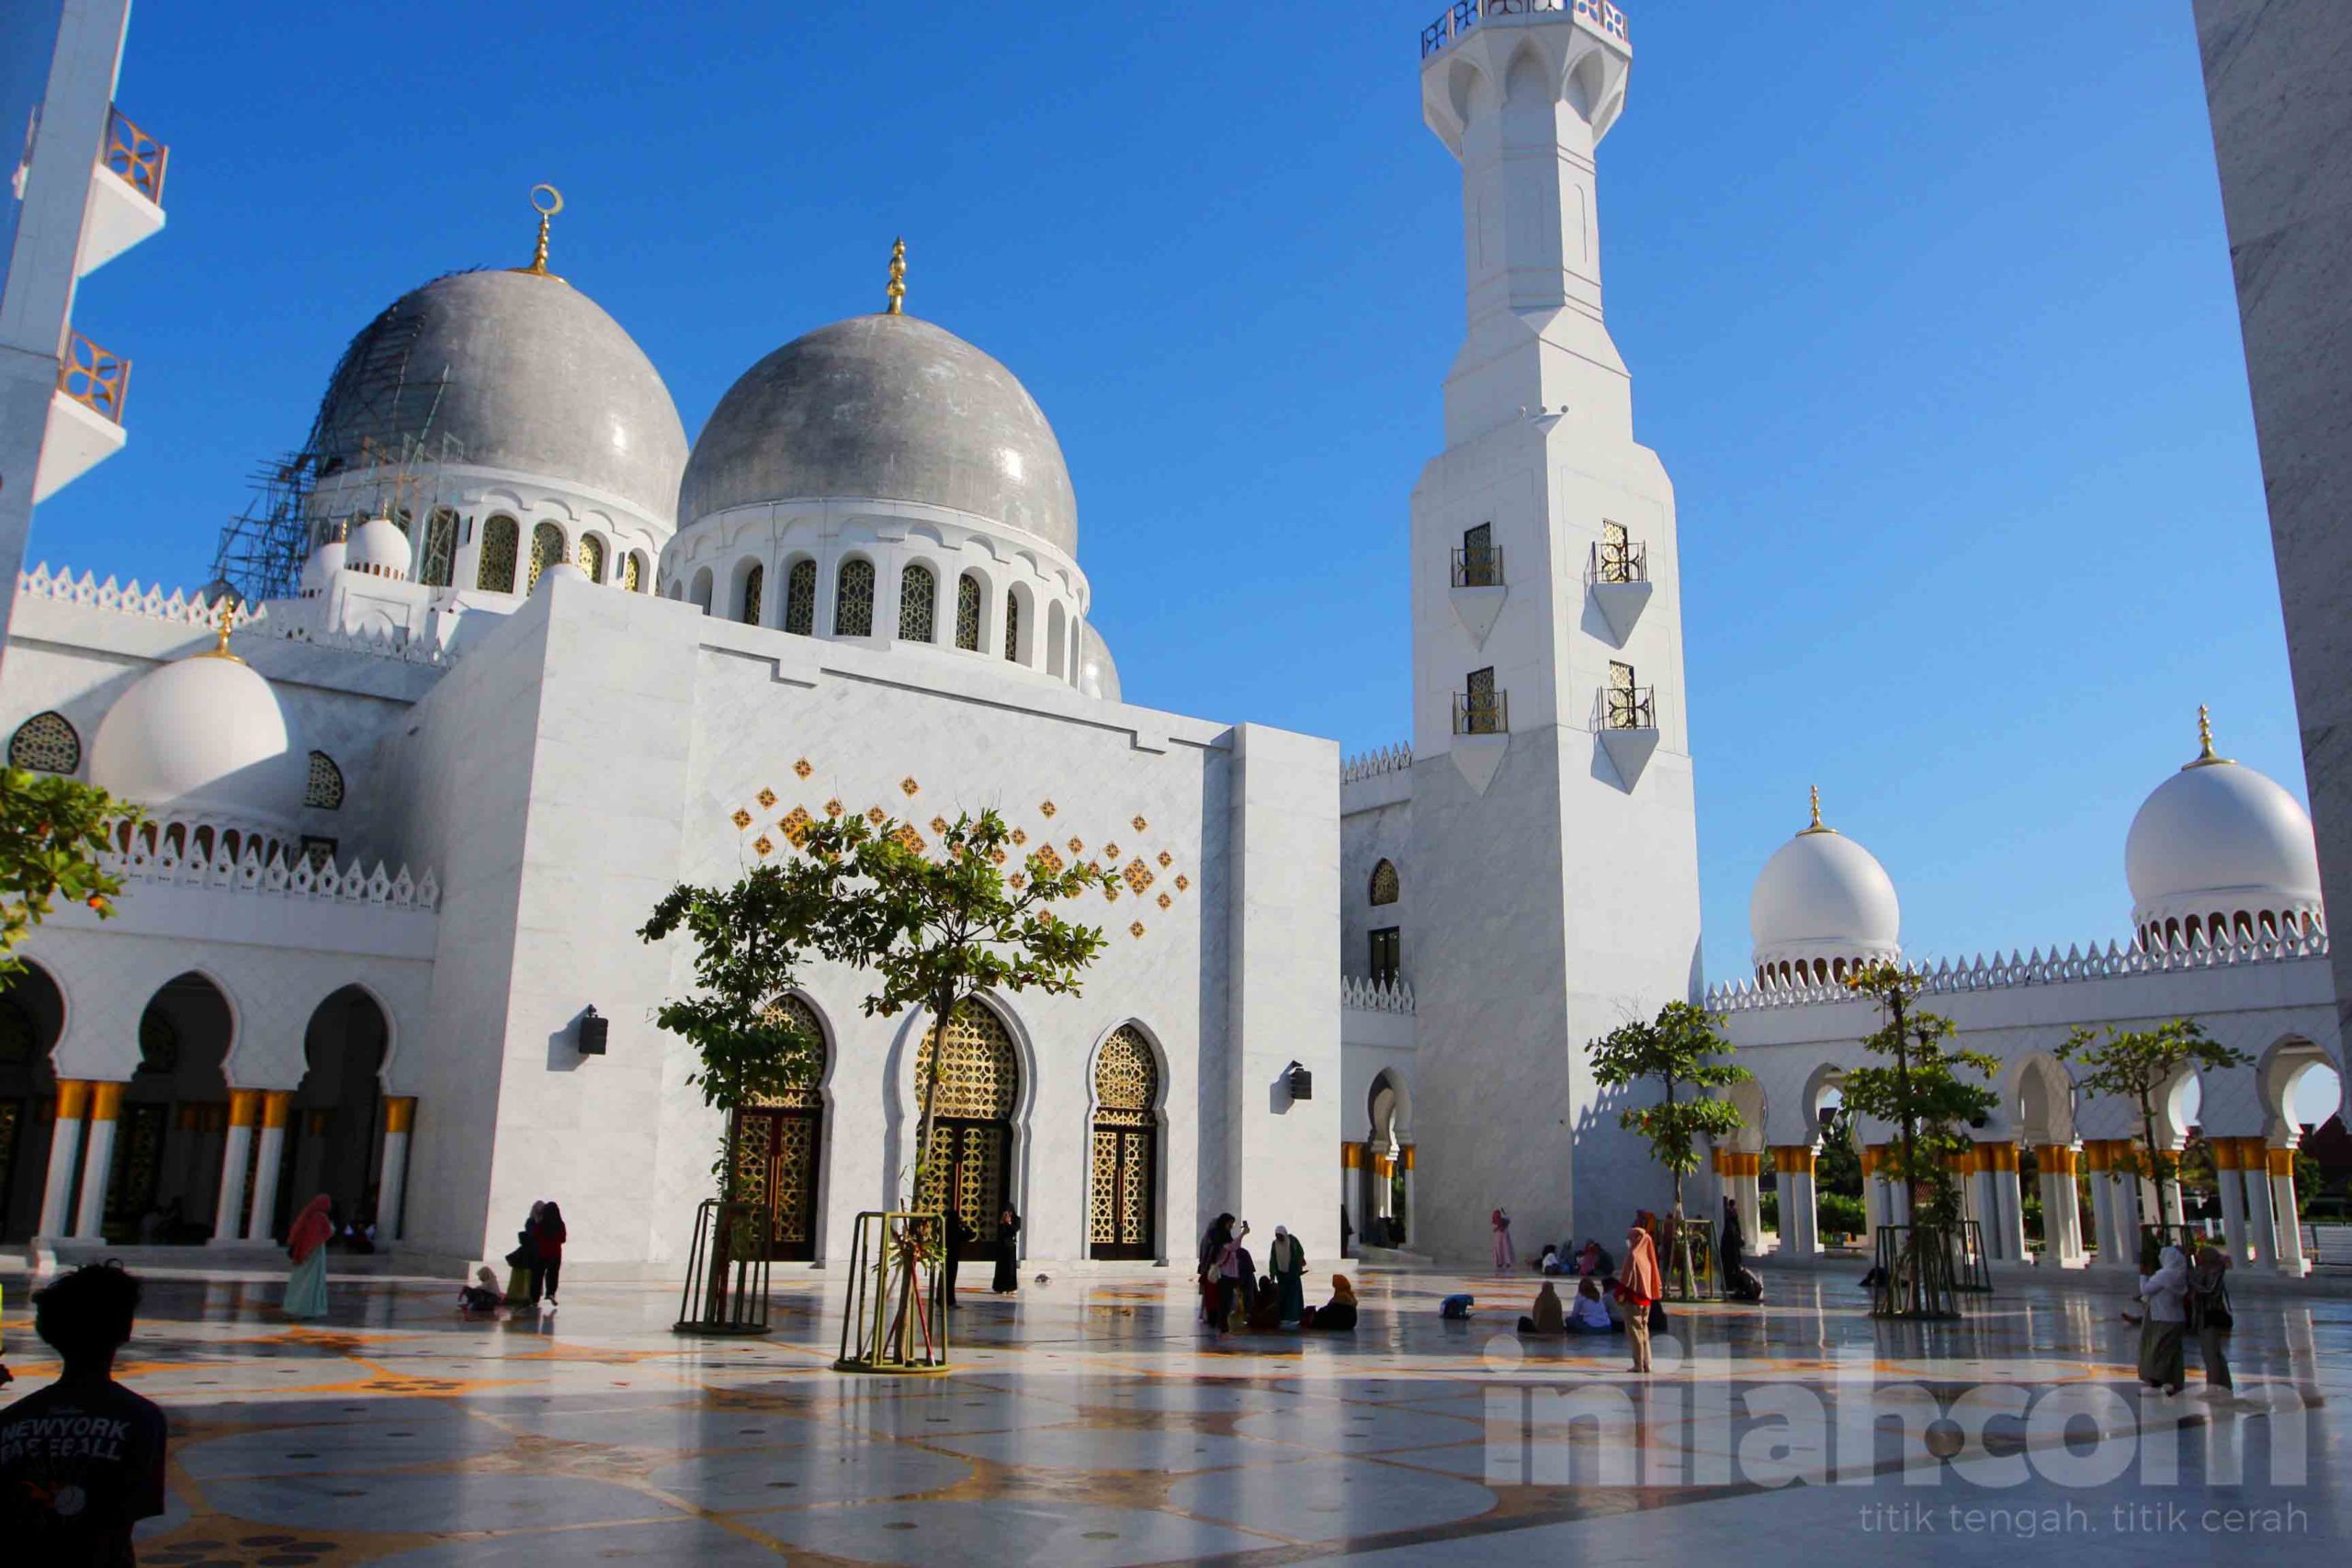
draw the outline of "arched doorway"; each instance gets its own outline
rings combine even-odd
[[[967,1001],[954,1012],[946,1028],[942,1076],[933,1110],[937,1156],[930,1159],[918,1201],[926,1210],[947,1207],[947,1194],[973,1233],[975,1247],[991,1247],[998,1238],[1000,1215],[1011,1193],[1013,1122],[1021,1090],[1017,1053],[1005,1026],[993,1011],[978,1001]],[[933,1057],[933,1031],[926,1026],[917,1055],[914,1103],[918,1118]]]
[[[40,967],[28,964],[0,995],[0,1239],[13,1242],[29,1238],[38,1230],[57,1093],[50,1055],[63,1028],[63,999],[51,980]]]
[[[106,1239],[119,1244],[201,1243],[211,1235],[227,1130],[229,1089],[221,1068],[232,1040],[234,1021],[227,1000],[209,978],[192,971],[169,981],[149,1001],[139,1024],[140,1066],[123,1092],[110,1162],[102,1225]]]
[[[358,986],[347,986],[332,994],[314,1010],[304,1037],[307,1069],[293,1101],[273,1234],[282,1235],[296,1213],[320,1192],[330,1196],[338,1224],[375,1222],[376,1184],[380,1168],[380,1076],[390,1029],[376,998]]]
[[[1370,1129],[1363,1171],[1362,1212],[1365,1215],[1363,1242],[1368,1246],[1404,1247],[1409,1235],[1408,1187],[1402,1154],[1402,1125],[1407,1106],[1402,1089],[1392,1071],[1384,1068],[1375,1077],[1368,1100]]]
[[[1122,1025],[1104,1041],[1095,1063],[1089,1241],[1091,1258],[1108,1259],[1150,1259],[1156,1257],[1157,1162],[1159,1077],[1154,1051],[1140,1032],[1132,1025]]]
[[[820,1041],[820,1055],[806,1083],[738,1111],[736,1148],[739,1194],[746,1201],[773,1206],[769,1258],[779,1261],[813,1261],[817,1256],[819,1202],[822,1167],[822,1085],[830,1055],[830,1042],[813,1010],[797,998],[786,998],[779,1007],[795,1027]]]

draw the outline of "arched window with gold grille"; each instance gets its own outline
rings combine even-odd
[[[949,1020],[934,1108],[935,1158],[930,1159],[916,1201],[925,1210],[946,1207],[949,1193],[979,1247],[993,1246],[1011,1188],[1012,1136],[1021,1089],[1018,1053],[1002,1021],[983,1003],[967,1000]],[[917,1051],[913,1111],[919,1118],[931,1068],[933,1032],[926,1026]]]
[[[526,592],[534,589],[546,567],[566,560],[568,553],[565,537],[560,527],[552,522],[541,522],[533,531]]]
[[[416,581],[425,586],[445,587],[452,585],[458,538],[458,519],[457,513],[445,506],[434,510],[428,514]]]
[[[44,711],[28,719],[13,733],[8,749],[8,765],[13,769],[72,775],[79,767],[83,751],[78,734],[69,721],[54,711]]]
[[[620,585],[626,592],[646,592],[647,572],[642,553],[632,551],[624,558]]]
[[[1098,1053],[1093,1074],[1089,1253],[1093,1258],[1148,1259],[1156,1258],[1157,1153],[1159,1077],[1155,1052],[1141,1032],[1130,1023],[1111,1032]]]
[[[477,587],[483,592],[514,592],[519,538],[519,525],[514,518],[501,514],[491,517],[484,523],[477,574]]]
[[[1374,906],[1392,905],[1399,901],[1401,889],[1398,873],[1391,861],[1384,858],[1375,864],[1369,880],[1369,902]]]
[[[1009,592],[1006,599],[1004,656],[1008,661],[1019,661],[1020,618],[1020,602],[1017,596]]]
[[[304,804],[306,807],[329,810],[341,809],[345,796],[345,781],[340,768],[327,753],[312,750],[309,754],[308,773]]]
[[[763,565],[755,563],[749,568],[744,576],[741,595],[738,618],[743,624],[755,626],[760,623],[762,602],[764,591],[764,570]]]
[[[805,636],[813,635],[814,627],[817,579],[817,566],[813,559],[804,558],[793,563],[788,572],[784,616],[784,629],[788,633]]]
[[[876,578],[874,563],[860,557],[844,559],[837,572],[835,637],[871,637]]]
[[[823,1111],[822,1090],[829,1052],[827,1032],[812,1009],[798,997],[786,997],[777,1006],[797,1029],[819,1042],[818,1054],[801,1085],[767,1097],[738,1111],[736,1150],[739,1197],[745,1201],[768,1204],[772,1214],[770,1258],[781,1261],[808,1261],[816,1258],[821,1188]]]
[[[980,618],[983,594],[978,575],[967,572],[959,577],[957,596],[956,647],[961,649],[978,652],[980,645]]]
[[[603,583],[605,577],[606,552],[604,541],[595,535],[583,535],[581,541],[579,565],[584,575],[593,582]]]
[[[899,636],[901,640],[927,643],[934,641],[936,580],[931,570],[921,565],[908,565],[902,573]]]

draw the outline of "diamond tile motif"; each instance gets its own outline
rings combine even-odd
[[[1017,846],[1026,845],[1027,836],[1024,829],[1014,828],[1010,834],[1011,841]]]
[[[1180,874],[1175,879],[1175,886],[1180,892],[1188,890],[1190,886],[1188,878]]]
[[[1147,819],[1138,815],[1131,818],[1131,825],[1136,831],[1140,833],[1148,830],[1148,825]]]
[[[1116,860],[1121,852],[1114,841],[1103,845],[1104,853],[1113,860]]]
[[[911,824],[902,824],[891,836],[894,840],[911,852],[920,854],[927,852],[928,844]]]
[[[763,809],[772,808],[778,798],[772,789],[762,788],[756,797]]]
[[[1156,879],[1141,858],[1130,862],[1122,874],[1124,879],[1132,890],[1140,896]]]
[[[788,841],[797,847],[803,845],[815,820],[804,807],[797,806],[777,824]]]
[[[989,858],[992,863],[999,865],[1004,864],[1008,857],[1002,849],[997,849],[989,852]]]
[[[1039,809],[1043,815],[1049,818],[1056,815],[1057,808],[1053,801],[1049,798],[1041,803]]]
[[[865,814],[869,823],[877,826],[886,819],[887,815],[879,806],[873,806],[868,807]]]
[[[792,768],[797,776],[805,780],[813,773],[813,764],[805,757],[796,761]]]
[[[1139,920],[1132,923],[1128,929],[1132,937],[1138,939],[1142,938],[1146,933],[1146,928]]]
[[[754,841],[752,848],[763,859],[772,853],[775,848],[774,842],[767,835],[763,834]]]
[[[1057,874],[1063,870],[1065,863],[1052,845],[1048,844],[1041,847],[1031,858],[1048,874]]]
[[[1008,885],[1018,891],[1027,886],[1027,879],[1024,874],[1016,871],[1007,878]]]
[[[739,807],[732,815],[731,819],[739,830],[749,828],[754,818],[748,810]]]
[[[1074,836],[1068,842],[1068,848],[1072,854],[1078,854],[1082,853],[1084,848],[1082,840]]]
[[[934,834],[944,837],[947,833],[949,826],[942,817],[935,816],[931,820],[930,825]]]
[[[827,801],[823,809],[828,817],[838,819],[844,815],[845,807],[837,797]]]
[[[1164,910],[1170,908],[1172,905],[1173,900],[1171,896],[1164,892],[1158,896],[1157,901],[1159,908]]]
[[[920,786],[917,781],[910,775],[901,780],[899,786],[905,795],[910,797],[919,793]]]
[[[1164,850],[1157,855],[1157,862],[1163,870],[1172,865],[1173,854]]]

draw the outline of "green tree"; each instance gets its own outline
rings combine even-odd
[[[1855,1145],[1853,1114],[1840,1104],[1826,1122],[1816,1168],[1816,1192],[1823,1196],[1835,1193],[1859,1200],[1864,1189],[1860,1156]]]
[[[1966,1127],[1992,1111],[1998,1100],[1988,1085],[1999,1066],[1991,1055],[1951,1046],[1951,1021],[1916,1006],[1925,977],[1901,965],[1883,961],[1860,966],[1847,978],[1849,987],[1878,1002],[1884,1021],[1860,1043],[1887,1065],[1849,1069],[1840,1086],[1844,1110],[1899,1128],[1900,1141],[1890,1150],[1894,1169],[1909,1200],[1910,1229],[1882,1300],[1901,1315],[1945,1315],[1953,1309],[1939,1304],[1951,1279],[1952,1247],[1958,1237],[1962,1199],[1950,1162],[1972,1145]],[[1973,1074],[1986,1081],[1972,1083],[1962,1074]]]
[[[0,768],[0,977],[20,974],[24,963],[17,952],[59,900],[82,903],[105,919],[113,914],[112,902],[121,893],[121,878],[104,869],[97,857],[112,849],[108,827],[137,823],[142,817],[138,807],[109,796],[105,791],[65,776]]]
[[[1620,1111],[1620,1126],[1637,1132],[1647,1141],[1652,1157],[1672,1174],[1673,1213],[1679,1224],[1684,1216],[1683,1182],[1701,1164],[1696,1140],[1702,1136],[1721,1140],[1737,1132],[1744,1123],[1737,1108],[1727,1100],[1701,1092],[1750,1080],[1751,1073],[1734,1063],[1715,1059],[1733,1051],[1713,1016],[1690,1002],[1675,1001],[1662,1007],[1654,1020],[1631,1020],[1589,1044],[1589,1067],[1597,1085],[1618,1089],[1652,1079],[1660,1086],[1657,1101]]]
[[[2056,1053],[2060,1059],[2081,1064],[2077,1085],[2086,1093],[2131,1100],[2138,1114],[2143,1137],[2140,1145],[2124,1152],[2115,1167],[2153,1181],[2156,1185],[2159,1216],[2170,1213],[2165,1188],[2178,1182],[2177,1157],[2161,1146],[2156,1134],[2160,1096],[2166,1095],[2181,1074],[2249,1065],[2253,1057],[2211,1039],[2193,1019],[2177,1018],[2152,1029],[2135,1030],[2109,1027],[2103,1036],[2090,1027],[2077,1027]]]

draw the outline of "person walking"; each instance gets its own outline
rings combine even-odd
[[[1017,1292],[1018,1249],[1017,1238],[1021,1229],[1021,1221],[1014,1209],[1008,1203],[1001,1213],[999,1233],[995,1246],[995,1266],[990,1289],[993,1293],[1003,1294]]]
[[[301,1319],[323,1318],[328,1309],[325,1269],[327,1247],[334,1234],[331,1198],[326,1193],[315,1196],[300,1213],[289,1229],[288,1253],[293,1264],[282,1303],[282,1310],[288,1317]]]
[[[562,1255],[567,1231],[557,1202],[546,1200],[539,1207],[532,1252],[530,1298],[535,1306],[544,1298],[548,1307],[556,1306]]]
[[[2231,1260],[2226,1251],[2209,1246],[2199,1248],[2190,1275],[2186,1304],[2188,1320],[2199,1341],[2209,1397],[2216,1391],[2227,1395],[2234,1389],[2225,1353],[2224,1339],[2234,1325],[2225,1280]]]
[[[1494,1270],[1498,1273],[1510,1272],[1515,1266],[1515,1254],[1510,1232],[1510,1216],[1505,1209],[1498,1207],[1491,1213],[1490,1222],[1494,1234]]]
[[[504,1260],[509,1267],[505,1300],[510,1308],[520,1310],[534,1304],[530,1288],[537,1251],[537,1231],[545,1205],[544,1201],[534,1201],[525,1224],[517,1232],[517,1246],[505,1256]]]
[[[1272,1277],[1279,1290],[1279,1322],[1283,1325],[1296,1324],[1304,1317],[1303,1277],[1306,1263],[1303,1245],[1283,1227],[1278,1224],[1268,1259]]]
[[[959,1206],[951,1206],[946,1215],[944,1250],[943,1264],[944,1307],[949,1310],[956,1310],[959,1269],[962,1253],[977,1237],[977,1233],[962,1215]]]
[[[2139,1294],[2147,1303],[2146,1320],[2143,1325],[2138,1376],[2144,1384],[2160,1389],[2168,1395],[2180,1393],[2185,1382],[2184,1341],[2187,1323],[2186,1300],[2189,1285],[2186,1257],[2177,1246],[2162,1247],[2156,1269],[2140,1280]]]
[[[1212,1221],[1201,1242],[1197,1277],[1202,1301],[1203,1318],[1215,1333],[1222,1334],[1225,1318],[1223,1280],[1228,1251],[1233,1242],[1234,1216],[1222,1213]]]
[[[1628,1230],[1626,1258],[1619,1276],[1618,1293],[1624,1305],[1624,1321],[1633,1353],[1632,1372],[1647,1373],[1651,1371],[1650,1315],[1652,1307],[1663,1298],[1664,1289],[1652,1236],[1638,1225]]]

